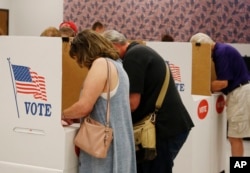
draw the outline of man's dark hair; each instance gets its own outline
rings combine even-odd
[[[174,40],[174,39],[171,35],[167,34],[165,34],[164,36],[163,34],[161,41],[166,42],[173,42]]]
[[[99,21],[95,22],[92,26],[92,30],[96,30],[96,28],[101,28],[105,26],[100,22]]]

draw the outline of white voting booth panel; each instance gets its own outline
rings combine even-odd
[[[73,140],[78,127],[74,126],[64,128],[61,124],[61,120],[62,66],[62,42],[61,38],[43,37],[28,37],[2,36],[0,39],[0,103],[1,101],[0,115],[1,119],[0,124],[1,129],[0,134],[1,139],[0,144],[0,172],[9,173],[76,173],[78,165]]]
[[[230,165],[228,164],[230,163],[226,164],[226,151],[225,149],[227,145],[227,136],[226,138],[227,133],[226,131],[227,127],[226,112],[225,113],[226,106],[225,108],[226,97],[221,93],[215,93],[211,95],[211,104],[213,108],[211,111],[212,111],[211,116],[211,128],[209,129],[211,133],[211,142],[210,140],[211,147],[210,151],[211,155],[211,160],[213,161],[214,160],[218,162],[213,162],[213,166],[211,167],[212,171],[210,172],[218,172],[218,170],[223,171],[223,170],[227,170],[226,165]]]
[[[192,83],[192,43],[164,42],[146,42],[147,46],[151,47],[155,50],[169,63],[171,71],[175,80],[176,86],[188,111],[191,116],[195,126],[191,131],[189,137],[175,160],[174,164],[173,173],[187,172],[190,173],[218,173],[224,170],[225,164],[220,158],[224,156],[225,145],[221,138],[226,138],[223,130],[222,130],[224,122],[221,118],[215,114],[213,100],[214,102],[214,96],[197,95],[191,95]]]

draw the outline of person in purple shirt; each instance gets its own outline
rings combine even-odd
[[[244,155],[244,151],[243,138],[250,137],[250,86],[249,82],[250,78],[247,67],[245,63],[243,58],[237,49],[228,44],[224,43],[219,43],[214,41],[207,35],[203,33],[197,33],[191,37],[190,42],[197,43],[206,43],[211,45],[211,53],[215,68],[217,79],[211,82],[211,88],[212,92],[216,92],[220,91],[226,95],[227,117],[227,121],[228,125],[227,134],[231,147],[231,155],[233,156],[240,157]]]

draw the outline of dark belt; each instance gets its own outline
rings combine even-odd
[[[242,82],[234,87],[232,90],[224,94],[226,94],[226,95],[233,91],[234,90],[244,85],[249,84],[250,84],[250,81],[245,81],[247,82]]]
[[[241,87],[242,86],[250,83],[250,81],[245,81],[247,82],[242,82],[235,87],[234,90],[237,88]]]
[[[247,82],[243,82],[238,85],[237,85],[236,89],[237,88],[239,87],[250,83],[250,81],[245,81]]]

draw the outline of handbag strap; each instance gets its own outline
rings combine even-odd
[[[106,122],[105,126],[108,127],[109,127],[110,119],[110,89],[111,77],[111,73],[110,75],[111,71],[110,64],[109,64],[107,59],[105,57],[105,59],[107,63],[107,84],[106,82],[108,90],[107,95],[107,102],[106,117]]]
[[[158,111],[161,107],[163,100],[165,97],[166,92],[169,84],[170,75],[170,71],[167,63],[166,65],[166,73],[164,82],[158,97],[156,102],[155,111],[155,112],[159,112]]]

